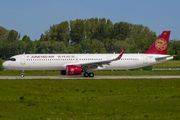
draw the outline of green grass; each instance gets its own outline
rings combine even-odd
[[[169,61],[168,61],[161,63],[153,65],[153,68],[180,68],[180,60],[171,60]]]
[[[73,119],[86,119],[90,120],[97,119],[102,119],[106,120],[113,119],[164,119],[180,119],[180,87],[180,79],[105,79],[95,80],[97,79],[65,80],[39,79],[25,80],[19,79],[14,80],[1,80],[0,89],[0,119],[7,120],[5,119],[10,119],[43,120],[53,120],[62,119],[68,120]]]
[[[28,76],[55,76],[60,75],[60,72],[58,71],[25,71],[25,75]],[[0,76],[20,76],[22,71],[12,70],[3,70],[5,71],[0,71]]]
[[[154,75],[158,75],[156,76],[163,75],[180,75],[180,71],[144,71],[134,70],[136,71],[131,70],[133,71],[95,71],[94,73],[97,77],[97,75],[108,76],[131,76],[146,75],[151,75],[149,76]]]

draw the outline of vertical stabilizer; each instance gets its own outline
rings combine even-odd
[[[144,54],[166,54],[166,52],[168,44],[170,33],[170,31],[163,31],[163,32],[159,37],[153,44]]]

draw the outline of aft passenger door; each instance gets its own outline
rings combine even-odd
[[[143,64],[148,64],[148,57],[147,56],[143,56]]]

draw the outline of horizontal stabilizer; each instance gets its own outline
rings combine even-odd
[[[167,56],[163,56],[155,57],[156,60],[160,60],[164,59],[168,60],[172,60],[174,56],[168,55]]]

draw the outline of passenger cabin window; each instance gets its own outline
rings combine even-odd
[[[10,61],[16,61],[16,59],[14,58],[9,58]]]

